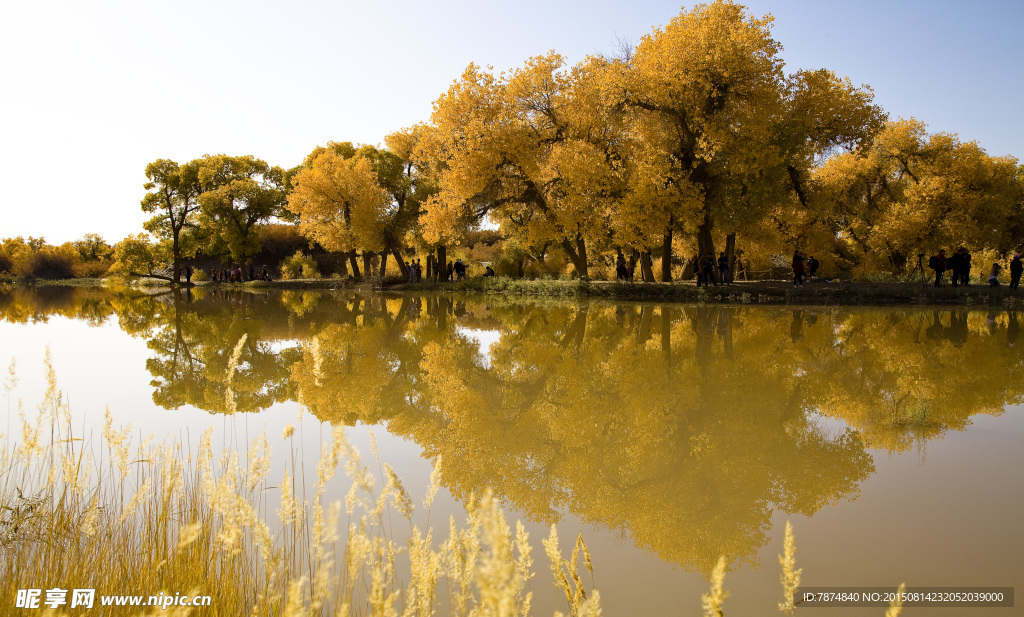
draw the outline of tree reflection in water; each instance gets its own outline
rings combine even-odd
[[[125,332],[148,340],[154,403],[172,410],[188,404],[214,413],[226,413],[224,373],[235,344],[246,336],[233,386],[238,411],[256,412],[288,399],[299,401],[324,422],[378,424],[421,445],[429,459],[443,459],[442,483],[459,499],[492,487],[505,501],[536,521],[554,522],[562,512],[629,533],[635,542],[667,561],[708,573],[722,553],[735,562],[752,561],[768,538],[773,510],[812,515],[826,505],[853,498],[874,469],[868,448],[903,451],[967,426],[975,414],[997,414],[1023,397],[1018,315],[1006,311],[777,308],[515,300],[491,297],[360,295],[350,292],[181,291],[152,295],[65,288],[0,292],[0,316],[9,321],[37,321],[53,314],[100,323],[114,315]],[[472,330],[499,332],[486,362]]]

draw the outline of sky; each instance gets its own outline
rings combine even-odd
[[[381,145],[386,134],[429,119],[433,103],[471,63],[501,70],[522,66],[528,58],[554,50],[574,64],[591,54],[615,54],[620,39],[636,42],[695,4],[663,1],[490,0],[350,1],[346,0],[234,1],[0,0],[0,238],[35,235],[55,245],[96,232],[112,243],[139,231],[148,216],[140,210],[146,164],[162,157],[184,162],[207,154],[252,155],[284,168],[295,166],[315,147],[334,140]],[[1020,113],[1024,95],[1024,0],[857,0],[748,0],[750,15],[774,15],[773,37],[782,44],[786,70],[826,68],[874,89],[875,99],[893,118],[918,118],[932,132],[956,133],[962,141],[977,141],[990,155],[1024,158],[1024,125]]]

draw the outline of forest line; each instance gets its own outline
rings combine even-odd
[[[901,277],[914,269],[920,256],[967,247],[982,265],[1007,262],[1024,238],[1024,167],[1012,156],[990,156],[979,144],[943,132],[931,133],[916,119],[891,119],[873,100],[873,92],[823,68],[786,74],[770,16],[755,18],[734,2],[720,1],[686,10],[633,46],[625,45],[616,56],[592,56],[571,67],[555,52],[529,59],[521,67],[502,73],[472,64],[436,101],[429,121],[389,134],[380,147],[332,141],[311,151],[301,164],[285,169],[252,156],[209,155],[183,163],[160,158],[147,166],[142,210],[153,214],[142,232],[110,245],[95,233],[54,248],[38,238],[9,238],[0,245],[0,273],[48,278],[87,276],[157,277],[180,284],[185,267],[216,271],[219,265],[268,265],[276,277],[306,274],[362,277],[391,271],[408,281],[410,263],[419,259],[433,278],[454,258],[492,265],[498,276],[612,278],[616,260],[622,255],[643,281],[687,279],[694,255],[725,255],[733,272],[739,256],[751,272],[776,272],[796,250],[817,257],[823,276],[858,280],[883,273]]]

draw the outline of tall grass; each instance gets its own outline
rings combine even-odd
[[[213,596],[212,606],[202,608],[202,615],[325,615],[424,616],[437,614],[515,616],[531,614],[532,555],[527,533],[520,522],[513,533],[496,499],[488,492],[470,501],[464,526],[450,520],[448,539],[436,543],[434,529],[423,530],[412,523],[415,506],[394,469],[378,460],[386,480],[381,489],[340,426],[323,447],[309,495],[294,461],[277,483],[270,476],[271,441],[265,433],[252,441],[241,465],[238,452],[214,452],[211,429],[201,436],[195,453],[178,441],[133,440],[129,429],[116,429],[108,410],[100,444],[91,443],[72,431],[71,414],[48,361],[48,389],[34,418],[20,410],[20,440],[0,452],[0,601],[10,609],[19,589],[94,588],[98,595],[156,595],[160,592]],[[340,468],[349,476],[352,488],[344,500],[329,500],[327,487]],[[404,518],[410,532],[404,545],[393,540],[391,514]],[[422,507],[429,509],[440,480],[435,472]],[[596,596],[583,613],[575,610],[570,614],[591,615],[598,606]],[[281,437],[287,444],[294,436],[290,425]]]
[[[99,444],[73,432],[70,410],[59,389],[47,352],[47,390],[33,418],[18,403],[21,439],[0,438],[0,603],[9,611],[19,589],[95,589],[97,595],[212,595],[212,605],[201,609],[202,615],[365,615],[377,617],[427,617],[432,615],[516,617],[532,614],[530,584],[535,575],[528,534],[520,521],[513,530],[491,492],[469,499],[465,525],[449,519],[447,540],[436,541],[434,528],[421,529],[411,521],[416,507],[395,471],[375,456],[385,481],[382,489],[338,426],[322,449],[310,495],[293,458],[277,484],[271,478],[271,441],[265,433],[252,441],[241,465],[238,451],[214,452],[211,429],[202,434],[195,452],[179,441],[132,440],[130,429],[115,429],[108,409]],[[601,616],[600,594],[593,588],[593,563],[582,535],[576,539],[570,559],[563,559],[555,526],[543,543],[556,587],[564,592],[571,617]],[[787,599],[779,608],[790,613],[800,571],[795,570],[792,533],[788,526],[782,580]],[[711,592],[704,597],[705,615],[723,616],[725,557],[714,571]],[[327,486],[342,467],[352,486],[344,501],[329,501]],[[395,541],[390,517],[396,512],[410,529],[404,546]],[[429,511],[440,481],[436,470],[421,505]],[[128,614],[147,610],[96,606],[90,614]],[[289,424],[280,438],[289,445],[295,429]],[[152,614],[189,614],[188,608],[177,608]],[[6,391],[16,383],[12,365]],[[589,574],[589,586],[580,570],[581,560]],[[886,615],[894,617],[900,610],[894,606]]]

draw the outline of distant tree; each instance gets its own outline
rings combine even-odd
[[[889,122],[867,149],[834,157],[817,169],[815,176],[836,232],[842,234],[862,256],[876,255],[888,261],[893,273],[904,272],[913,253],[932,253],[939,248],[962,244],[974,249],[989,248],[1006,251],[1020,242],[1018,222],[1024,195],[1017,160],[1012,157],[990,157],[974,142],[961,142],[953,135],[944,133],[928,134],[922,122],[912,119]]]
[[[207,244],[205,250],[214,255],[228,255],[234,262],[243,263],[259,251],[258,227],[280,215],[285,201],[284,170],[252,156],[207,155],[190,163],[196,167],[196,178],[201,189],[198,198],[201,214],[198,221],[204,230]]]
[[[99,234],[92,233],[88,233],[78,240],[71,242],[73,246],[83,261],[96,261],[108,258],[111,254],[113,249],[104,240]]]
[[[383,236],[385,210],[391,198],[378,182],[369,160],[365,158],[346,158],[333,148],[315,150],[307,160],[308,166],[293,176],[293,189],[288,198],[287,209],[299,216],[301,233],[329,250],[347,254],[355,267],[355,250],[359,248],[376,251],[384,249]]]
[[[176,282],[177,278],[177,268],[170,276],[159,271],[161,267],[166,261],[166,245],[154,244],[146,234],[128,235],[120,242],[115,245],[113,253],[114,263],[111,268],[112,272],[121,276],[132,278],[139,277],[147,277]]]
[[[149,181],[144,186],[148,192],[140,203],[143,211],[157,214],[144,224],[144,228],[160,241],[168,244],[172,265],[172,281],[180,284],[179,270],[183,258],[192,255],[198,247],[193,240],[197,227],[196,220],[200,210],[199,197],[201,191],[194,162],[181,166],[169,159],[159,159],[147,165],[145,172]]]
[[[676,17],[667,26],[644,38],[620,79],[620,105],[635,112],[634,127],[639,140],[634,159],[637,172],[632,177],[632,190],[651,196],[648,202],[669,203],[670,220],[696,232],[698,249],[702,253],[715,253],[713,232],[719,227],[730,233],[746,226],[760,226],[771,206],[793,194],[802,203],[806,203],[808,175],[817,157],[864,142],[879,127],[884,114],[872,102],[870,90],[856,87],[828,71],[803,71],[787,77],[779,53],[781,45],[771,37],[771,15],[758,19],[745,14],[743,7],[727,0],[699,6]],[[645,200],[632,200],[642,208]]]

